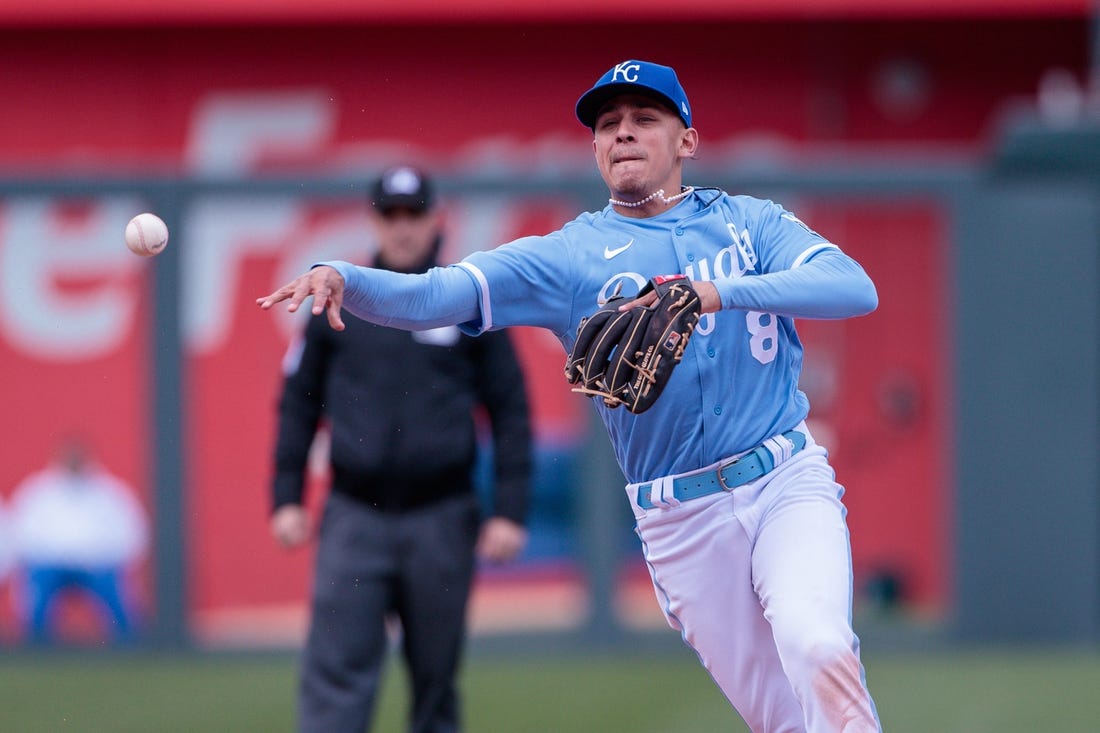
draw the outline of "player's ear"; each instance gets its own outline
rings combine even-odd
[[[698,149],[699,139],[698,133],[695,128],[691,127],[683,130],[680,141],[679,152],[680,157],[685,158],[694,158]]]

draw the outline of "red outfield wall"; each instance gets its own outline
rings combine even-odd
[[[1080,71],[1085,66],[1087,24],[1078,18],[1019,22],[712,23],[596,26],[511,25],[176,29],[0,30],[0,137],[0,176],[117,173],[199,175],[371,173],[390,161],[412,159],[451,176],[495,173],[525,177],[546,169],[591,174],[589,137],[572,116],[572,103],[609,65],[634,55],[674,64],[689,93],[703,141],[701,159],[688,168],[688,183],[707,184],[706,173],[734,166],[915,152],[913,159],[981,159],[1000,110],[1034,91],[1043,72],[1054,65]],[[295,323],[255,311],[251,298],[267,292],[319,254],[358,257],[369,247],[359,207],[292,199],[279,203],[210,198],[183,212],[189,233],[183,246],[189,479],[186,502],[195,628],[201,637],[232,640],[260,618],[297,624],[308,577],[308,556],[289,557],[273,548],[266,529],[268,463],[280,359]],[[850,510],[857,573],[864,579],[881,568],[902,575],[907,599],[922,609],[942,610],[950,604],[951,410],[949,220],[932,200],[877,203],[802,198],[782,202],[863,262],[881,289],[882,308],[868,319],[800,325],[808,348],[806,381],[818,429],[831,448]],[[122,224],[145,203],[122,197],[75,203],[14,196],[0,201],[0,359],[3,364],[0,493],[47,460],[54,436],[78,426],[93,430],[107,464],[148,493],[146,347],[148,270],[121,247]],[[454,257],[527,233],[546,231],[574,216],[577,202],[466,197],[456,191],[449,201],[450,252]],[[560,348],[535,331],[519,335],[531,376],[542,446],[570,448],[588,413],[560,380]]]

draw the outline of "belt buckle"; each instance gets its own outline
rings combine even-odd
[[[722,489],[726,492],[731,492],[737,487],[731,487],[726,484],[724,474],[724,470],[740,462],[741,458],[739,457],[727,463],[720,466],[717,470],[718,482]]]

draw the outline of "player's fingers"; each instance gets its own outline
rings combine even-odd
[[[308,297],[313,296],[312,314],[317,315],[321,313],[329,297],[329,291],[322,278],[317,277],[316,269],[296,279],[294,283],[294,292],[290,299],[288,310],[295,312]]]
[[[265,310],[282,301],[288,301],[287,310],[291,312],[296,311],[303,300],[310,294],[307,276],[301,276],[280,288],[266,297],[257,299],[257,303]]]
[[[324,311],[332,294],[332,286],[328,276],[329,268],[319,267],[311,270],[300,278],[300,286],[303,293],[303,299],[307,295],[313,295],[312,315],[319,315]]]
[[[327,309],[327,317],[330,325],[334,330],[341,331],[346,327],[341,318],[342,298],[342,293],[335,293],[330,297]]]
[[[256,303],[265,310],[270,308],[274,305],[288,298],[293,294],[292,283],[282,287],[270,294],[256,299]]]
[[[333,268],[326,266],[320,266],[315,268],[309,273],[308,284],[313,297],[312,313],[316,316],[326,312],[329,324],[335,330],[344,330],[344,324],[341,317],[344,281],[342,276]]]
[[[626,302],[619,306],[618,310],[621,312],[626,311],[639,306],[645,307],[650,305],[657,300],[657,295],[655,292],[651,291],[640,297]]]

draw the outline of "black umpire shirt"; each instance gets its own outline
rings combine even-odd
[[[279,406],[280,419],[275,458],[274,507],[302,502],[306,462],[317,429],[324,419],[331,433],[332,490],[361,500],[383,511],[402,511],[473,490],[473,475],[478,445],[476,410],[489,417],[493,441],[493,514],[524,524],[527,516],[531,468],[531,433],[524,379],[508,334],[491,331],[475,338],[460,334],[454,326],[417,333],[377,326],[345,313],[345,331],[332,330],[323,316],[310,318],[302,341],[287,356],[287,373]]]

